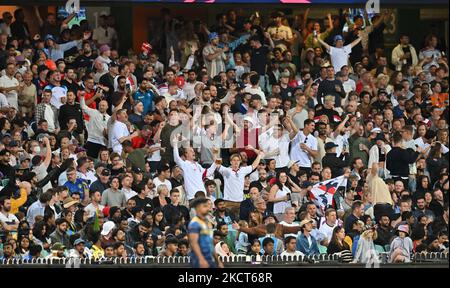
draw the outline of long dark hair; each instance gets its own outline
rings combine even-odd
[[[423,193],[430,190],[431,185],[431,181],[429,177],[426,175],[421,175],[417,177],[417,185],[416,192],[421,192]],[[423,179],[428,179],[428,183],[427,187],[422,187],[422,183]]]
[[[153,227],[157,227],[158,228],[163,232],[166,225],[166,221],[164,217],[164,214],[161,208],[158,207],[154,209],[152,213],[153,219]],[[155,216],[159,213],[162,213],[163,215],[163,217],[159,225],[156,224],[156,220]]]
[[[437,159],[435,158],[440,158],[441,150],[441,144],[438,142],[436,142],[434,146],[431,149],[429,153],[429,158],[433,158]]]
[[[344,241],[340,242],[337,236],[337,235],[343,228],[342,226],[338,226],[333,229],[331,242],[335,243],[340,249],[344,248]]]
[[[43,242],[46,242],[46,238],[47,238],[49,234],[49,230],[46,223],[43,221],[42,221],[35,223],[35,224],[32,231],[33,231],[33,236],[37,239]],[[42,231],[44,228],[45,226],[46,230],[46,234],[42,235]]]
[[[286,174],[287,177],[287,173],[285,171],[281,171],[276,174],[276,181],[275,183],[279,188],[281,191],[283,188],[283,186],[285,186],[290,189],[291,189],[291,186],[289,182],[288,183],[288,179],[286,179],[286,183],[284,184],[281,183],[280,178],[280,177],[282,173]]]

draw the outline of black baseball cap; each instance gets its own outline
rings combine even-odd
[[[111,176],[111,173],[109,169],[106,168],[102,170],[101,175],[102,176]]]
[[[338,145],[333,142],[327,142],[325,145],[325,150],[327,150],[331,149],[335,147],[338,147]]]

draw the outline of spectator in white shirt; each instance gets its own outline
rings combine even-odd
[[[338,227],[337,215],[336,210],[332,208],[330,208],[325,211],[325,222],[320,225],[319,232],[320,233],[324,235],[328,241],[326,242],[328,243],[330,242],[332,238],[333,230],[337,225]]]
[[[287,236],[284,242],[286,250],[281,253],[280,256],[303,256],[305,255],[301,252],[296,250],[297,242],[297,241],[296,237],[292,236]]]
[[[19,81],[14,77],[15,71],[15,64],[11,63],[8,63],[6,67],[6,73],[4,76],[0,77],[0,93],[6,94],[5,95],[9,104],[9,106],[14,107],[17,111],[18,109],[18,99]]]
[[[98,211],[103,211],[103,210],[105,206],[104,206],[100,204],[101,202],[102,196],[100,192],[98,191],[94,191],[96,192],[90,193],[91,203],[84,208],[84,209],[89,215],[89,217],[91,217],[95,216],[97,210]]]
[[[205,186],[203,182],[203,177],[208,177],[212,175],[216,167],[214,162],[209,169],[203,168],[199,163],[195,161],[195,152],[192,147],[188,147],[184,149],[184,155],[185,160],[181,159],[179,155],[178,146],[178,137],[175,137],[172,142],[174,147],[173,151],[175,163],[183,170],[184,186],[187,196],[188,201],[194,198],[196,192],[201,191],[206,193]]]
[[[137,195],[138,194],[134,191],[133,191],[131,187],[132,187],[133,178],[128,175],[126,175],[122,178],[121,182],[122,186],[122,189],[121,189],[125,195],[126,201],[131,198]]]
[[[114,152],[121,154],[123,149],[122,143],[127,140],[131,141],[132,138],[138,136],[138,132],[136,131],[131,135],[125,122],[128,118],[126,109],[119,109],[116,116],[117,120],[113,122],[110,128],[110,136],[111,146]]]
[[[261,138],[265,141],[262,141],[260,137],[259,145],[262,149],[265,155],[265,159],[275,159],[276,163],[276,168],[281,169],[286,167],[290,160],[289,155],[289,149],[290,139],[288,133],[284,133],[283,125],[279,124],[273,127],[273,132],[271,136],[266,138]]]
[[[304,129],[300,131],[290,122],[290,137],[292,142],[290,156],[291,160],[298,161],[298,164],[301,170],[304,170],[308,172],[311,171],[311,167],[312,163],[311,158],[314,158],[318,156],[318,141],[312,134],[315,128],[315,122],[311,119],[306,119],[304,122]],[[290,118],[288,116],[287,119],[291,122]]]
[[[97,28],[93,30],[93,34],[92,38],[97,47],[101,47],[100,46],[105,44],[110,46],[111,47],[116,47],[115,43],[119,41],[118,40],[117,33],[114,28],[108,26],[108,17],[107,15],[103,15],[99,17],[100,22],[98,27]]]
[[[344,38],[340,35],[336,35],[334,38],[335,47],[329,45],[325,42],[319,37],[315,36],[318,41],[322,44],[330,55],[331,59],[331,63],[337,72],[341,71],[341,67],[348,64],[349,55],[352,51],[352,48],[358,44],[363,39],[359,37],[352,42],[344,47]]]
[[[255,151],[258,155],[254,161],[251,166],[240,167],[241,163],[241,156],[238,154],[233,154],[230,158],[231,167],[225,167],[216,163],[219,167],[218,172],[223,175],[224,181],[224,197],[226,208],[230,209],[231,213],[235,215],[239,215],[240,205],[244,198],[244,186],[245,176],[249,174],[258,167],[260,161],[264,156],[264,152],[256,150],[252,146],[248,146],[245,148]]]
[[[156,176],[153,180],[153,183],[155,187],[156,191],[158,188],[158,186],[162,185],[166,185],[169,191],[172,190],[172,186],[170,181],[168,180],[170,177],[170,167],[168,164],[164,163],[163,162],[157,170],[157,178]]]

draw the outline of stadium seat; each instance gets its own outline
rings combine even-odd
[[[383,246],[379,245],[375,245],[375,250],[379,253],[384,253],[386,252]]]
[[[326,254],[327,252],[327,247],[325,246],[323,246],[319,244],[318,246],[319,250],[319,253],[322,254]]]

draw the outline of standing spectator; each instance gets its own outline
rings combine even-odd
[[[76,95],[74,91],[68,91],[67,96],[67,100],[66,104],[62,105],[59,110],[58,117],[59,123],[59,127],[63,130],[67,130],[68,128],[67,124],[71,118],[76,120],[76,128],[74,129],[77,133],[81,135],[84,131],[84,121],[83,117],[82,110],[79,103],[76,103]]]
[[[315,129],[315,125],[314,121],[310,119],[306,119],[304,122],[304,129],[300,132],[296,127],[292,127],[293,129],[290,135],[292,143],[291,144],[291,150],[290,154],[291,160],[298,161],[298,164],[301,170],[307,171],[309,173],[311,170],[311,164],[312,166],[311,158],[317,157],[318,153],[318,143],[316,138],[311,134]]]
[[[394,180],[401,180],[406,188],[408,186],[409,170],[409,164],[413,164],[417,159],[419,155],[419,152],[416,152],[410,148],[406,149],[403,148],[403,142],[402,135],[398,132],[394,133],[392,140],[393,148],[386,155],[386,167],[390,172],[391,175]]]
[[[222,48],[218,47],[219,41],[219,35],[215,32],[209,33],[209,43],[203,50],[203,56],[207,69],[208,75],[211,79],[220,72],[225,72],[225,61],[227,61],[227,58],[225,54],[229,49],[227,45]]]
[[[363,38],[359,37],[348,45],[344,46],[344,38],[340,35],[336,35],[334,38],[334,43],[335,47],[329,45],[325,42],[317,35],[316,37],[320,44],[322,44],[330,55],[331,59],[331,64],[335,69],[338,73],[344,65],[345,67],[348,63],[348,59],[353,47],[357,45]]]
[[[18,103],[20,110],[19,110],[26,119],[32,119],[37,105],[37,90],[36,86],[32,83],[33,78],[33,74],[30,70],[24,73],[23,78],[24,81],[20,84],[18,99]]]
[[[80,99],[80,105],[83,112],[89,116],[89,121],[87,126],[88,136],[86,140],[85,148],[87,151],[87,155],[91,157],[97,157],[102,149],[107,147],[107,142],[106,138],[107,134],[107,124],[111,116],[107,112],[108,108],[108,104],[106,100],[102,100],[99,102],[98,109],[94,109],[87,106],[85,99],[85,94],[81,92]]]
[[[93,31],[92,39],[93,39],[95,44],[97,47],[101,47],[103,45],[107,45],[110,47],[117,47],[117,45],[118,39],[117,34],[114,28],[109,26],[108,23],[108,16],[106,15],[101,15],[99,18],[100,22],[98,27]]]
[[[225,167],[221,165],[218,167],[218,171],[224,178],[224,199],[226,204],[226,208],[230,209],[235,216],[239,214],[240,205],[243,200],[244,196],[244,180],[245,176],[251,173],[258,166],[260,161],[264,155],[264,152],[259,152],[257,157],[254,161],[251,166],[240,167],[242,160],[239,154],[233,154],[230,158],[231,167]]]
[[[55,37],[49,34],[45,36],[45,42],[48,53],[49,58],[55,61],[59,60],[64,58],[64,53],[74,47],[77,47],[77,49],[81,49],[82,43],[87,40],[91,37],[91,32],[90,32],[85,31],[83,35],[83,38],[79,40],[75,40],[65,43],[61,44],[57,44]]]
[[[15,65],[12,63],[6,64],[5,75],[1,76],[0,79],[0,93],[6,94],[5,95],[8,102],[9,106],[14,107],[17,111],[18,109],[18,94],[20,90],[19,81],[14,77],[15,73]]]
[[[318,89],[317,96],[318,104],[322,104],[324,101],[324,97],[329,95],[334,96],[335,108],[341,107],[341,98],[345,98],[346,94],[343,87],[342,82],[335,78],[335,70],[333,66],[328,66],[326,72],[327,70],[327,78],[320,83]]]
[[[438,61],[442,56],[441,52],[436,48],[438,44],[438,40],[437,36],[433,34],[430,34],[426,37],[425,42],[425,46],[419,53],[419,60],[423,60],[424,64],[423,66],[423,70],[428,71],[429,71],[432,66],[436,66],[437,67],[439,66]]]
[[[408,65],[412,66],[416,66],[418,62],[417,54],[415,48],[409,43],[410,39],[408,35],[402,34],[400,37],[400,43],[393,49],[392,54],[391,63],[396,67],[396,71],[402,71],[402,67]]]

